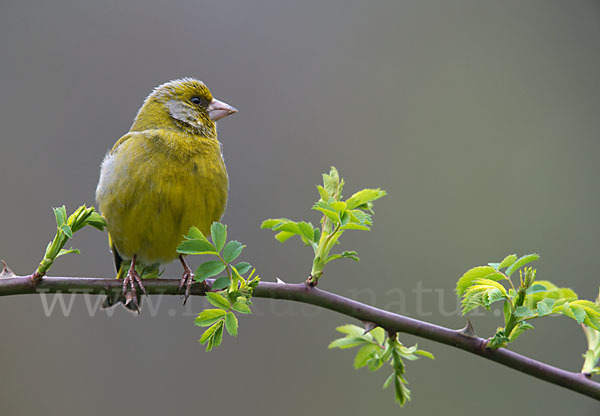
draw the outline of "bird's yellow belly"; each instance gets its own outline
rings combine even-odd
[[[101,213],[105,216],[112,241],[120,255],[129,260],[135,253],[139,262],[146,265],[171,261],[177,257],[176,248],[192,225],[207,234],[213,221],[220,220],[226,205],[228,182],[226,170],[218,146],[212,151],[193,154],[183,158],[150,150],[145,142],[143,146],[131,138],[110,157],[114,159],[105,161],[97,196]]]

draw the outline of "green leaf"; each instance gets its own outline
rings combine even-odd
[[[209,326],[213,324],[227,314],[227,312],[220,309],[206,309],[196,316],[194,323],[197,326]]]
[[[527,307],[525,306],[520,306],[516,308],[514,312],[514,316],[521,318],[527,319],[533,317],[536,313]]]
[[[66,213],[66,209],[64,205],[63,206],[54,208],[53,209],[55,216],[56,222],[59,229],[65,224],[67,216]]]
[[[204,255],[208,254],[213,255],[218,255],[218,254],[215,248],[208,240],[192,239],[182,241],[177,248],[177,252],[181,254],[200,255]]]
[[[71,227],[68,225],[65,224],[61,226],[60,229],[68,238],[73,238],[73,233]]]
[[[562,306],[558,300],[552,311],[554,313],[560,313],[565,315],[574,319],[579,323],[583,323],[588,326],[600,332],[600,305],[587,300],[575,300],[570,302],[565,302]]]
[[[195,274],[195,281],[199,282],[203,281],[207,278],[215,276],[220,273],[225,269],[226,265],[222,261],[218,260],[212,260],[203,263],[196,269]]]
[[[77,249],[69,248],[71,249],[61,249],[56,256],[56,258],[57,258],[64,255],[73,253],[76,254],[80,254],[80,251]]]
[[[356,370],[367,365],[367,361],[372,358],[372,355],[377,351],[381,349],[380,347],[374,344],[368,344],[361,347],[358,351],[355,357],[353,365]]]
[[[577,294],[569,288],[560,288],[548,281],[536,281],[526,292],[526,297],[523,304],[531,308],[536,308],[539,302],[545,299],[552,299],[556,301],[562,300],[567,301],[572,301],[577,299]]]
[[[364,225],[353,223],[349,223],[340,227],[340,230],[361,230],[366,231],[370,230],[370,227]]]
[[[221,320],[214,324],[216,328],[212,336],[209,340],[207,346],[207,351],[211,351],[212,349],[217,347],[221,344],[222,340],[223,332],[223,320]]]
[[[386,192],[380,189],[364,189],[358,192],[357,192],[350,197],[346,202],[346,209],[353,209],[357,207],[380,198],[387,194]]]
[[[517,261],[517,256],[514,254],[510,254],[512,255],[508,255],[502,260],[497,268],[497,270],[498,270],[509,267],[510,266]]]
[[[301,233],[301,236],[309,242],[312,242],[314,237],[314,226],[310,223],[302,221],[303,222],[298,222],[298,224],[297,225]]]
[[[350,324],[345,324],[347,325],[343,325],[336,328],[336,331],[355,337],[363,337],[364,333],[364,329],[361,327],[356,325]]]
[[[220,290],[226,288],[230,285],[230,280],[226,275],[215,280],[212,285],[211,289],[214,290]]]
[[[326,201],[324,202],[330,201],[328,200],[332,197],[330,195],[325,188],[320,185],[317,185],[317,187],[321,200]]]
[[[371,334],[378,344],[383,345],[385,340],[385,331],[382,327],[377,327],[375,328],[369,332]]]
[[[227,235],[227,228],[224,224],[217,222],[213,222],[211,226],[211,235],[213,243],[216,249],[216,251],[220,253],[224,246],[226,241]]]
[[[86,219],[86,223],[95,228],[101,231],[105,230],[104,229],[107,225],[106,220],[98,213],[93,210],[90,214]]]
[[[339,338],[331,342],[328,347],[330,349],[334,348],[338,348],[342,349],[351,348],[362,344],[369,343],[364,338],[360,337],[347,336],[343,338]]]
[[[219,321],[211,326],[206,330],[204,332],[199,340],[200,343],[203,344],[207,342],[213,335],[219,326],[222,326],[222,321]]]
[[[475,279],[484,278],[489,275],[496,271],[493,267],[487,266],[479,266],[471,269],[464,273],[462,277],[458,280],[456,288],[456,292],[460,298],[462,297],[467,288],[472,285]]]
[[[423,356],[431,359],[434,360],[435,358],[433,354],[427,351],[423,350],[419,350],[415,351],[415,354]]]
[[[237,301],[239,302],[235,302],[232,307],[235,311],[246,314],[251,314],[252,312],[250,308],[246,303],[241,302]]]
[[[212,305],[224,310],[228,310],[232,307],[231,306],[229,302],[226,298],[219,294],[214,292],[207,292],[206,295],[207,299]]]
[[[523,321],[516,325],[515,327],[511,332],[508,338],[508,341],[511,342],[515,341],[521,334],[527,330],[535,328],[532,325],[525,321]]]
[[[225,317],[225,327],[227,331],[231,336],[236,337],[237,335],[238,325],[238,321],[234,313],[233,312],[229,312]]]
[[[235,267],[240,275],[243,275],[248,272],[251,268],[252,267],[250,263],[246,262],[240,262],[235,265]]]
[[[538,316],[542,316],[551,314],[552,312],[553,307],[555,303],[555,299],[547,298],[537,303],[537,312]]]
[[[331,203],[323,202],[324,201],[319,201],[313,205],[312,209],[316,210],[321,212],[329,218],[336,223],[339,222],[339,217],[337,212],[331,205]]]
[[[527,264],[534,261],[538,260],[540,257],[539,255],[534,253],[535,254],[530,254],[522,256],[513,263],[506,269],[505,274],[509,277],[516,271]]]
[[[282,243],[283,243],[296,234],[290,232],[284,231],[282,231],[275,235],[275,237],[276,239]]]
[[[287,219],[270,219],[264,220],[261,224],[261,229],[272,229],[274,228],[283,222],[288,221]]]
[[[222,256],[225,261],[229,263],[236,259],[240,255],[242,251],[245,246],[241,243],[237,241],[233,240],[228,242],[225,246],[223,250]]]

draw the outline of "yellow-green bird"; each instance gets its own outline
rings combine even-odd
[[[226,207],[228,188],[228,177],[217,135],[215,122],[238,111],[233,107],[215,99],[204,83],[194,78],[183,78],[160,85],[147,97],[139,111],[129,132],[117,141],[102,163],[96,198],[100,211],[107,221],[110,246],[114,256],[118,279],[123,277],[123,292],[131,309],[140,310],[136,294],[136,283],[146,293],[136,267],[167,263],[179,257],[184,269],[180,284],[180,291],[185,285],[185,300],[189,295],[194,276],[183,257],[176,252],[177,247],[191,226],[196,226],[207,235],[212,222],[220,220]]]

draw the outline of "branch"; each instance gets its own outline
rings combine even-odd
[[[253,297],[289,300],[310,304],[341,313],[363,321],[375,323],[388,331],[406,333],[458,348],[537,378],[580,393],[600,401],[600,383],[595,382],[580,373],[570,372],[532,359],[503,348],[499,349],[490,349],[486,347],[486,340],[478,337],[466,335],[461,331],[453,330],[383,310],[304,284],[285,284],[266,282],[260,282],[253,292]],[[0,278],[0,296],[42,293],[72,293],[103,294],[122,290],[122,281],[115,279],[64,277],[45,277],[35,286],[31,276],[24,277]],[[144,282],[148,294],[178,295],[178,279],[149,279]],[[191,295],[203,295],[201,288],[194,285]],[[206,280],[211,285],[212,279]]]

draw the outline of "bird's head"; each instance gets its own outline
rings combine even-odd
[[[196,134],[209,138],[216,138],[216,129],[215,122],[229,115],[238,112],[235,108],[214,98],[209,90],[203,82],[193,78],[184,78],[165,83],[155,88],[153,92],[148,96],[138,113],[131,130],[138,131],[153,128],[177,128],[192,134]]]

